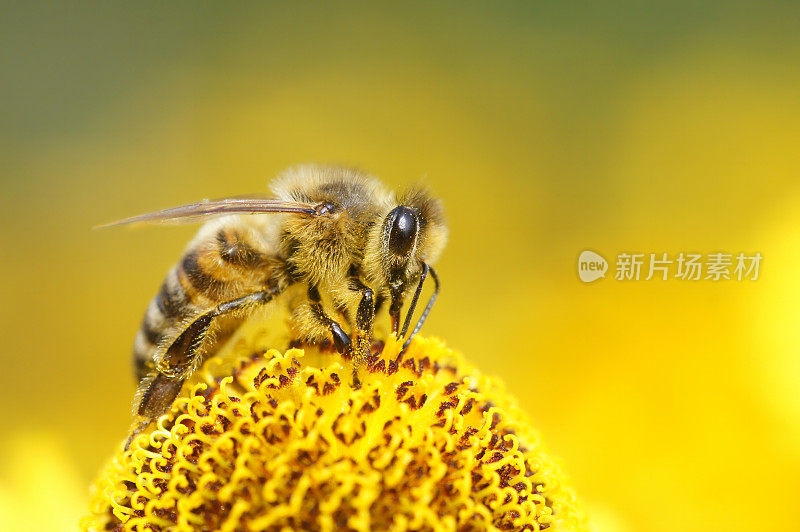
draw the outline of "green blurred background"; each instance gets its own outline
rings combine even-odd
[[[71,529],[86,505],[86,487],[126,432],[133,393],[129,350],[142,312],[195,227],[89,231],[97,223],[205,197],[264,191],[271,177],[287,166],[310,161],[350,163],[368,169],[396,188],[423,179],[445,200],[452,240],[439,265],[444,290],[424,332],[444,338],[483,369],[504,379],[571,476],[599,531],[800,530],[800,252],[800,4],[788,2],[419,3],[398,5],[363,3],[43,3],[5,1],[0,9],[0,264],[3,421],[0,438],[0,529]],[[760,252],[764,258],[757,282],[578,282],[575,259],[587,247],[613,260],[618,252]]]

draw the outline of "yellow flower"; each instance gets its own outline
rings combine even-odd
[[[498,382],[479,373],[439,341],[417,337],[399,364],[393,363],[401,345],[390,339],[381,353],[360,366],[361,389],[351,387],[352,363],[331,350],[314,346],[282,352],[267,348],[269,335],[256,322],[208,362],[187,385],[170,412],[159,419],[153,430],[137,437],[128,451],[119,450],[95,485],[90,515],[82,523],[85,530],[436,530],[585,530],[584,518],[556,465],[544,451],[525,417]]]

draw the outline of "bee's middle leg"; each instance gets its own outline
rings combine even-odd
[[[344,353],[350,348],[351,340],[349,336],[344,331],[339,323],[327,315],[322,306],[322,299],[318,287],[312,285],[308,287],[309,307],[312,315],[320,325],[331,333],[334,347],[340,353]]]

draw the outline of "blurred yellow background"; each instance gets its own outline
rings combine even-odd
[[[349,163],[368,169],[396,188],[423,179],[445,200],[452,240],[438,267],[444,291],[423,333],[442,337],[485,371],[502,377],[529,413],[551,450],[560,457],[600,531],[800,530],[800,86],[800,6],[795,2],[658,2],[550,3],[323,4],[99,3],[63,4],[4,2],[0,19],[0,263],[3,425],[0,440],[0,529],[72,529],[84,510],[87,485],[127,431],[133,391],[129,348],[144,309],[195,227],[89,231],[97,223],[201,198],[264,191],[271,177],[287,166],[309,161]],[[754,282],[614,281],[612,276],[587,286],[576,278],[576,257],[588,247],[613,260],[619,252],[762,253],[761,278]],[[515,358],[495,356],[504,346],[514,346]]]

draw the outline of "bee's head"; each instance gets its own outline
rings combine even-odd
[[[444,245],[447,233],[441,203],[430,195],[426,189],[416,188],[400,196],[398,203],[385,216],[376,236],[379,240],[378,248],[382,270],[388,275],[390,282],[413,275],[419,268],[421,262],[431,263],[436,261]]]

